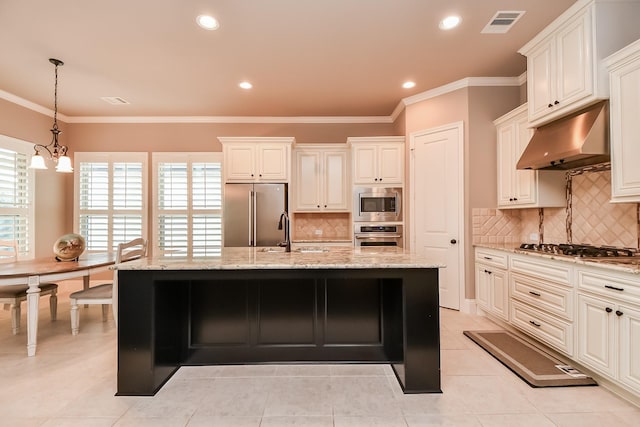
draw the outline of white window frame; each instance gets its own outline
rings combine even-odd
[[[34,259],[35,253],[35,171],[28,168],[28,164],[33,151],[34,144],[29,142],[4,135],[0,135],[0,148],[12,151],[25,156],[25,164],[24,175],[27,180],[27,199],[26,206],[20,207],[6,207],[0,206],[0,215],[19,215],[26,219],[25,229],[23,233],[15,234],[15,229],[12,236],[0,234],[0,239],[12,240],[16,240],[18,245],[18,259]]]
[[[147,239],[148,231],[148,152],[75,152],[74,157],[74,230],[77,234],[80,229],[80,218],[82,214],[89,213],[96,215],[102,214],[108,216],[108,229],[107,246],[106,250],[116,250],[119,241],[114,241],[113,230],[113,217],[116,215],[140,213],[141,217],[142,238]],[[141,163],[142,167],[142,208],[139,210],[123,209],[114,209],[112,197],[113,195],[113,163]],[[92,163],[98,162],[108,163],[109,167],[108,199],[108,208],[99,210],[80,210],[80,172],[82,163]],[[92,252],[88,246],[87,252]]]
[[[193,256],[193,217],[200,214],[219,215],[222,222],[222,201],[219,209],[193,209],[192,172],[192,163],[219,163],[221,171],[220,180],[220,190],[221,198],[224,184],[222,176],[222,170],[223,156],[221,152],[163,152],[161,153],[152,153],[153,182],[152,199],[153,207],[152,211],[153,235],[151,252],[156,256]],[[159,163],[187,163],[187,209],[160,210],[159,189]],[[164,212],[169,212],[174,215],[187,215],[187,236],[186,253],[171,248],[167,249],[161,247],[160,224],[160,218]],[[222,236],[220,232],[220,251],[222,248]],[[218,255],[219,251],[207,255]]]

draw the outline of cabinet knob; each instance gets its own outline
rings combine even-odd
[[[517,201],[518,200],[515,196],[513,199],[513,201]]]
[[[374,178],[374,181],[378,181],[378,178]]]
[[[379,181],[382,182],[382,178],[380,178]]]
[[[457,242],[457,240],[455,239],[451,239],[450,242],[452,244],[456,244]]]
[[[259,177],[262,177],[262,174],[259,174]]]
[[[251,177],[254,177],[254,174],[251,174]]]
[[[605,310],[607,313],[611,313],[613,311],[610,307],[606,307]]]
[[[514,201],[514,199],[513,198],[509,198],[509,201]]]
[[[320,205],[317,205],[317,208],[320,208]]]
[[[624,313],[619,310],[616,310],[615,314],[618,316],[622,316]]]
[[[324,205],[324,208],[327,208],[327,205]]]

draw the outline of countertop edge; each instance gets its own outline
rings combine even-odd
[[[474,247],[497,250],[513,254],[529,256],[540,258],[556,260],[562,262],[569,263],[581,266],[592,267],[637,275],[640,275],[640,265],[636,265],[607,263],[600,262],[596,260],[590,260],[575,256],[552,254],[528,251],[519,249],[519,245],[510,245],[483,243],[473,244]]]

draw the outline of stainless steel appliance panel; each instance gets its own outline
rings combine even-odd
[[[354,245],[357,247],[389,246],[396,247],[403,247],[403,226],[399,224],[375,223],[356,223],[354,226]]]
[[[277,229],[278,223],[281,213],[287,209],[287,184],[226,184],[224,190],[223,219],[224,227],[224,246],[231,247],[262,246],[275,246],[284,240],[284,231]]]
[[[391,188],[377,187],[354,187],[353,208],[354,221],[402,221],[402,189],[398,187]]]
[[[254,216],[255,220],[255,246],[274,246],[285,240],[284,234],[284,230],[278,230],[278,224],[280,216],[287,208],[286,199],[286,184],[255,184],[254,187],[255,212]]]
[[[253,246],[253,199],[252,194],[253,188],[253,184],[226,184],[224,190],[223,216],[224,230],[224,246],[236,247],[247,246]]]

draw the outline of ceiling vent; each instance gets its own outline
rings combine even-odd
[[[484,28],[480,33],[499,34],[508,32],[517,21],[524,15],[525,11],[498,11],[490,20],[488,24]]]
[[[101,97],[101,99],[110,104],[115,105],[121,105],[130,104],[129,102],[124,99],[120,97]]]

